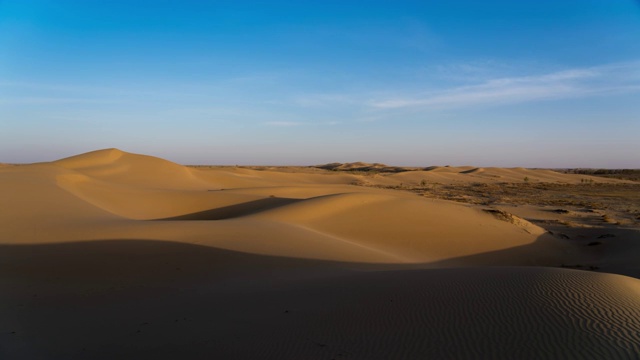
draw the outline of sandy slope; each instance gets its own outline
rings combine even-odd
[[[477,207],[420,197],[410,193],[350,185],[355,181],[419,181],[432,173],[455,182],[464,177],[521,181],[522,174],[538,181],[576,181],[571,175],[521,169],[436,168],[426,171],[379,176],[361,176],[336,172],[304,173],[228,168],[197,170],[157,158],[107,149],[46,163],[0,167],[0,292],[6,295],[0,306],[0,353],[17,358],[238,358],[338,358],[369,359],[443,357],[480,358],[539,358],[554,354],[577,359],[593,353],[604,358],[631,358],[638,350],[640,323],[640,281],[622,276],[547,268],[516,268],[499,266],[558,266],[590,255],[536,225],[515,217],[505,218]],[[626,250],[639,246],[629,241],[608,253],[609,261],[635,261]]]
[[[16,243],[84,240],[107,234],[112,238],[145,236],[154,239],[184,241],[252,253],[346,261],[424,263],[519,246],[528,245],[537,249],[513,260],[510,264],[527,264],[556,265],[561,263],[562,244],[531,223],[527,229],[495,218],[479,209],[442,201],[424,199],[411,194],[339,184],[332,176],[308,174],[278,174],[254,171],[246,172],[235,188],[222,190],[216,186],[214,173],[204,174],[164,160],[110,149],[72,157],[51,163],[17,167],[2,174],[4,181],[19,184],[19,191],[10,185],[1,187],[15,204],[25,205],[23,212],[17,212],[11,207],[3,208],[2,225],[13,236],[5,241]],[[26,223],[33,223],[35,214],[46,221],[67,223],[95,214],[98,218],[104,215],[105,222],[94,219],[91,227],[70,226],[60,229],[44,231],[34,237],[23,231]],[[247,177],[263,184],[259,187],[245,187]],[[43,199],[48,200],[36,206],[30,205]],[[130,220],[157,220],[140,222]]]

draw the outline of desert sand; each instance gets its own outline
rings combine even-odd
[[[105,149],[46,163],[0,166],[0,359],[401,359],[448,358],[482,359],[599,358],[637,359],[640,349],[640,238],[638,183],[544,170],[462,167],[429,167],[408,171],[380,164],[331,164],[321,167],[188,167],[150,156]]]

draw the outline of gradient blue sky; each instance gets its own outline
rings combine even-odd
[[[310,164],[357,161],[382,162],[397,165],[448,165],[552,167],[640,167],[640,2],[632,0],[372,1],[130,1],[0,0],[0,162],[46,161],[100,148],[115,147],[190,164]]]

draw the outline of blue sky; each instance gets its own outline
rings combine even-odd
[[[460,165],[548,167],[640,167],[640,2],[631,0],[415,1],[128,1],[0,0],[0,162],[29,162],[50,160],[110,146],[190,164],[260,164],[307,165],[331,162],[369,161],[401,165]]]

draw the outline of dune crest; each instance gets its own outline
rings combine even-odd
[[[54,161],[53,163],[64,167],[70,169],[76,170],[84,168],[89,168],[113,163],[124,155],[126,153],[116,148],[110,148],[108,149],[103,149],[77,155]]]
[[[188,189],[201,189],[206,188],[208,184],[195,176],[193,170],[181,165],[162,159],[150,156],[129,153],[116,149],[104,149],[74,156],[53,162],[51,163],[100,180],[121,184],[140,186],[147,188]]]

